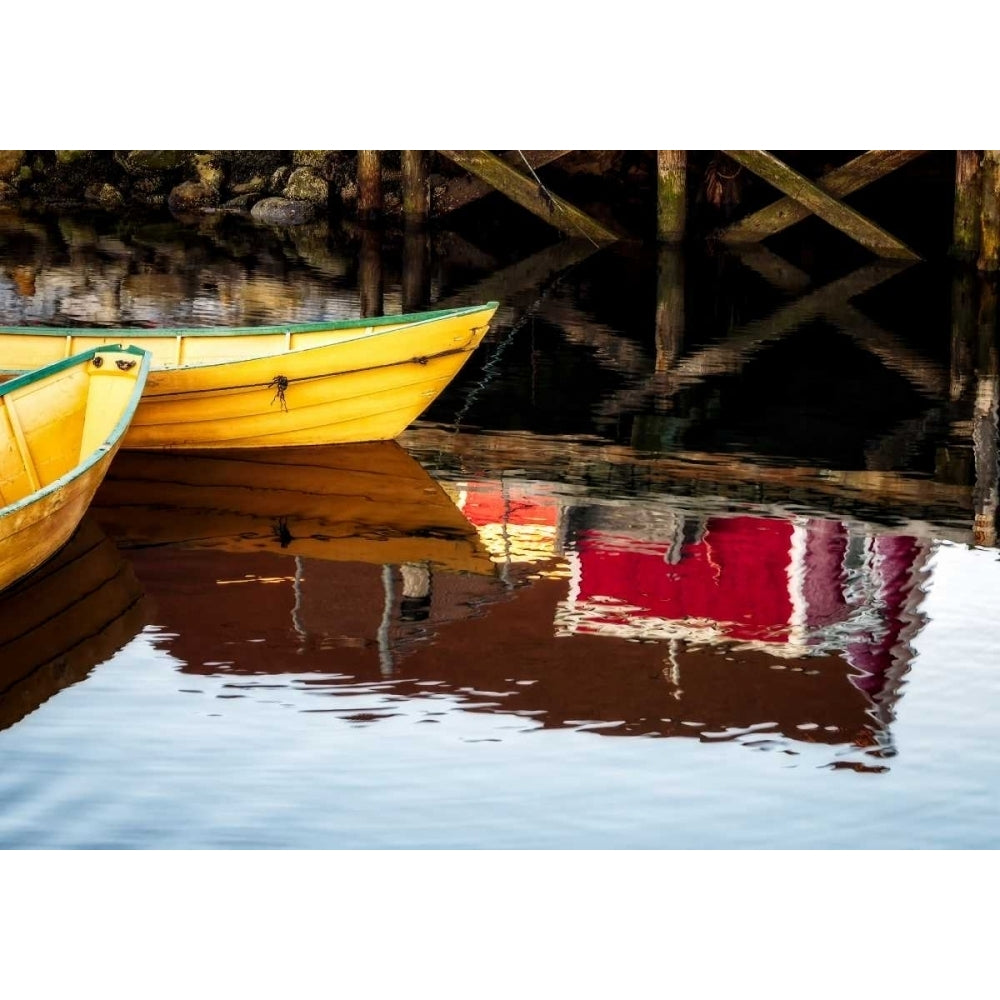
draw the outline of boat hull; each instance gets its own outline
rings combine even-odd
[[[0,577],[0,590],[16,582],[53,556],[73,535],[120,446],[130,419],[134,415],[147,373],[149,360],[142,351],[110,349],[83,353],[15,380],[0,388]]]
[[[417,418],[445,388],[482,341],[497,305],[489,305],[407,316],[295,327],[208,331],[69,331],[0,329],[0,367],[18,370],[33,367],[68,352],[108,341],[128,343],[151,352],[152,362],[146,389],[122,447],[129,449],[228,449],[352,443],[392,440]]]

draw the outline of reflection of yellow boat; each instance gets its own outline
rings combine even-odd
[[[126,448],[155,449],[266,447],[385,440],[394,438],[416,419],[446,386],[483,339],[498,303],[426,313],[299,325],[191,330],[84,330],[0,327],[0,358],[8,370],[32,369],[87,347],[110,342],[134,344],[152,353],[151,375],[125,444]]]
[[[41,564],[69,539],[78,524],[120,444],[136,408],[148,372],[149,356],[138,348],[95,348],[0,385],[0,522],[0,587],[6,587]]]
[[[111,542],[91,518],[85,518],[69,543],[44,565],[0,595],[0,730],[14,724],[58,691],[84,678],[95,665],[104,661],[134,637],[145,623],[142,590],[132,571]]]
[[[473,528],[434,479],[394,441],[363,444],[273,450],[269,449],[203,453],[121,452],[94,502],[95,515],[120,545],[130,547],[167,545],[235,552],[269,552],[320,559],[385,564],[428,562],[450,570],[492,574],[492,565]]]

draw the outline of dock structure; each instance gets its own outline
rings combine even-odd
[[[925,154],[923,150],[868,150],[811,178],[766,150],[720,150],[734,166],[775,188],[776,201],[711,232],[698,232],[690,207],[694,190],[702,182],[693,166],[690,150],[657,150],[655,155],[655,239],[673,245],[706,236],[734,246],[759,243],[814,215],[881,258],[919,261],[920,253],[845,201],[851,194],[887,177]],[[496,191],[569,237],[590,240],[598,246],[638,236],[592,215],[552,189],[540,172],[579,150],[441,150],[402,152],[402,207],[407,223],[424,223],[432,217],[441,218]],[[942,249],[986,274],[1000,273],[1000,150],[955,151],[954,220],[951,246]],[[358,215],[363,219],[375,218],[382,209],[379,151],[358,151]],[[461,168],[461,175],[441,180],[433,197],[430,192],[429,158],[433,154]]]
[[[812,321],[827,320],[930,405],[927,416],[905,420],[866,445],[864,468],[839,473],[817,468],[773,471],[765,458],[726,459],[670,448],[671,458],[652,460],[641,470],[653,480],[703,476],[710,485],[766,484],[776,499],[787,489],[837,510],[854,501],[935,525],[946,537],[992,547],[1000,544],[1000,347],[998,343],[997,276],[1000,271],[1000,150],[959,150],[954,153],[952,224],[937,247],[921,241],[919,251],[878,220],[882,190],[905,182],[890,176],[930,154],[921,150],[876,150],[811,158],[760,150],[715,151],[714,159],[755,180],[754,201],[708,232],[699,198],[705,185],[705,152],[662,150],[649,154],[655,221],[644,233],[659,244],[653,357],[561,298],[546,298],[546,290],[589,255],[614,242],[639,239],[601,206],[580,207],[558,190],[568,156],[580,163],[582,151],[402,151],[402,196],[406,229],[403,264],[404,294],[407,309],[499,298],[498,326],[512,327],[531,311],[560,328],[568,341],[591,351],[627,379],[593,411],[612,426],[624,411],[645,414],[635,433],[657,437],[657,428],[676,425],[676,401],[706,381],[739,374],[749,363]],[[563,238],[517,262],[496,269],[478,285],[433,303],[429,293],[426,225],[497,192],[553,227]],[[685,335],[690,313],[690,247],[707,240],[761,277],[781,298],[771,315],[732,327],[724,339],[693,345]],[[950,360],[930,355],[869,317],[856,300],[926,257],[951,262]],[[819,280],[768,246],[795,245],[794,227],[812,218],[850,239],[871,256],[844,276]],[[631,453],[618,453],[610,440],[578,451],[562,442],[543,461],[557,463],[565,455],[592,469],[596,456],[611,469],[620,464],[636,475]],[[374,314],[382,305],[375,239],[369,234],[363,246],[365,314]],[[932,478],[900,473],[905,455],[929,446],[931,429],[946,427],[945,442],[936,447]],[[947,157],[939,151],[930,166],[909,174],[909,184],[947,169]],[[382,194],[369,177],[365,206],[370,218]],[[538,453],[535,443],[510,459],[527,468]],[[824,164],[810,176],[784,160]],[[847,199],[878,181],[880,187],[866,199]],[[444,173],[433,173],[435,159],[450,165]],[[364,168],[370,174],[378,163],[368,156]]]

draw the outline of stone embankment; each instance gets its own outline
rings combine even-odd
[[[6,151],[0,151],[0,203],[70,208],[91,204],[113,212],[133,206],[168,209],[178,217],[220,212],[248,213],[262,222],[280,225],[301,224],[339,208],[350,213],[358,194],[354,178],[356,157],[353,151],[207,151],[141,150],[125,151]],[[390,215],[399,210],[400,197],[390,189],[385,194],[385,212]],[[391,182],[394,172],[390,165],[386,178]]]

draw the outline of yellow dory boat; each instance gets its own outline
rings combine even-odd
[[[122,446],[131,449],[188,449],[269,447],[367,442],[394,439],[431,404],[482,341],[498,303],[414,314],[308,324],[251,328],[115,330],[0,327],[0,370],[21,371],[51,363],[79,351],[110,343],[128,343],[151,352],[152,360],[146,390]]]
[[[118,346],[92,349],[0,384],[0,589],[14,583],[53,555],[72,536],[105,474],[135,412],[148,374],[149,356],[139,348]]]

